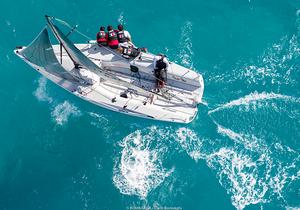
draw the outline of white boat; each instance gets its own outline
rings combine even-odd
[[[58,19],[46,15],[48,26],[43,29],[30,45],[22,47],[17,47],[13,52],[18,56],[48,79],[77,96],[83,99],[102,107],[115,111],[135,116],[157,120],[182,123],[190,123],[195,117],[198,110],[197,106],[201,101],[204,89],[204,82],[201,74],[171,62],[170,67],[167,73],[168,76],[167,85],[158,92],[155,89],[155,83],[156,79],[153,73],[154,69],[153,61],[155,56],[154,54],[141,52],[139,56],[129,59],[125,58],[118,52],[107,47],[100,46],[96,43],[91,42],[80,44],[73,44],[68,38],[55,24]],[[52,45],[50,41],[47,28],[50,29],[60,44]],[[76,26],[69,33],[76,31]]]

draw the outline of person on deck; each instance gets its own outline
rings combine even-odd
[[[113,49],[117,49],[119,44],[118,38],[116,32],[114,31],[112,26],[110,24],[107,28],[108,33],[107,34],[107,43],[109,47]]]
[[[162,54],[158,54],[154,59],[154,75],[156,79],[156,87],[159,92],[159,89],[163,88],[167,81],[167,72],[170,66],[169,62],[167,59],[166,55]]]
[[[99,45],[100,46],[107,46],[107,33],[105,32],[105,28],[106,27],[102,26],[101,25],[100,30],[97,34],[96,37],[97,42]]]
[[[116,30],[116,31],[118,38],[119,43],[131,42],[131,36],[129,32],[125,30],[124,29],[122,24],[119,24],[118,26],[118,30]]]

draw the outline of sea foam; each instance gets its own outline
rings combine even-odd
[[[191,40],[192,33],[192,29],[193,25],[191,21],[186,21],[182,27],[181,28],[181,34],[179,43],[180,47],[180,52],[179,52],[177,60],[179,60],[179,64],[180,63],[185,66],[192,69],[194,68],[193,59],[194,53],[192,47],[193,49],[192,38]]]
[[[224,136],[226,136],[228,137],[235,142],[239,144],[241,144],[247,149],[255,152],[260,151],[264,151],[268,148],[264,145],[266,144],[262,144],[263,140],[260,139],[254,135],[247,134],[237,133],[230,129],[224,127],[214,121],[217,126],[217,132]]]
[[[297,60],[299,60],[300,52],[300,45],[298,41],[298,35],[295,34],[290,37],[286,36],[282,37],[279,42],[274,44],[269,48],[260,56],[257,59],[254,63],[240,67],[239,67],[234,71],[238,74],[238,78],[243,79],[250,84],[257,84],[277,86],[279,87],[284,84],[289,86],[298,84],[297,78],[295,76],[299,70],[296,65],[291,65],[291,63],[297,63]],[[300,28],[298,25],[298,34]]]
[[[182,127],[178,129],[177,129],[175,133],[176,133],[175,140],[179,142],[179,143],[185,152],[186,151],[189,156],[196,161],[200,160],[198,159],[203,159],[204,157],[201,151],[202,146],[202,142],[201,140],[194,131],[188,128]]]
[[[228,128],[223,127],[215,122],[217,126],[217,131],[222,135],[227,137],[237,143],[232,146],[224,146],[217,151],[210,154],[204,157],[207,162],[209,167],[216,171],[220,183],[227,191],[227,193],[231,195],[232,204],[238,209],[242,209],[251,204],[270,202],[276,199],[281,200],[285,203],[287,203],[284,193],[283,193],[287,186],[297,179],[299,179],[300,154],[296,151],[287,146],[282,145],[277,142],[270,145],[263,139],[258,138],[254,135],[242,133],[238,133]]]
[[[211,114],[215,112],[230,108],[237,106],[254,104],[255,103],[260,101],[277,99],[278,100],[283,100],[290,101],[298,103],[300,103],[300,99],[290,96],[274,93],[268,93],[264,92],[260,93],[256,92],[254,92],[235,100],[233,100],[218,107],[214,109],[209,111],[208,114]]]
[[[120,156],[116,158],[113,174],[113,183],[119,189],[121,193],[129,195],[135,195],[142,199],[147,199],[148,195],[164,182],[169,175],[173,172],[174,168],[168,169],[164,166],[164,162],[167,156],[171,156],[176,144],[192,158],[196,161],[205,161],[209,167],[213,170],[217,177],[221,186],[225,188],[231,199],[233,205],[238,209],[242,209],[247,206],[262,203],[267,203],[277,199],[284,201],[286,204],[284,192],[289,184],[300,178],[300,173],[298,169],[300,161],[300,155],[294,150],[277,142],[273,145],[269,145],[262,139],[260,139],[253,135],[245,133],[238,133],[228,128],[226,128],[216,123],[218,133],[234,141],[235,145],[224,145],[221,140],[219,144],[215,144],[200,137],[191,128],[181,127],[175,129],[171,127],[159,128],[154,126],[140,130],[136,130],[125,137],[119,144],[121,148]]]
[[[153,138],[158,139],[153,137],[161,132],[157,127],[152,126],[148,129],[142,131],[138,130],[130,134],[123,139],[120,144],[122,148],[121,157],[117,159],[114,169],[113,181],[115,185],[123,194],[139,196],[141,199],[145,199],[149,193],[163,182],[165,178],[169,176],[172,173],[173,169],[169,170],[163,167],[163,156],[165,152],[162,152],[167,148],[162,144],[156,144],[153,142]]]
[[[38,100],[42,102],[47,102],[49,105],[51,112],[51,116],[54,122],[58,125],[63,125],[68,122],[68,120],[71,116],[74,117],[79,116],[81,115],[81,111],[73,104],[65,100],[64,102],[59,103],[55,100],[48,94],[47,87],[47,78],[43,77],[39,77],[41,78],[38,81],[38,85],[37,89],[33,93]]]
[[[267,201],[265,195],[268,189],[269,189],[267,183],[263,179],[260,174],[260,167],[257,162],[247,155],[237,152],[233,149],[229,148],[221,148],[219,151],[208,156],[206,160],[209,167],[216,171],[219,179],[220,184],[224,187],[231,196],[231,200],[233,205],[238,209],[242,209],[248,205],[255,204]]]
[[[118,136],[120,134],[120,130],[116,128],[118,127],[117,126],[113,120],[114,119],[109,119],[107,115],[94,112],[87,112],[85,113],[91,117],[90,124],[100,130],[102,135],[107,143],[110,143],[114,141],[113,138],[114,135]]]
[[[53,102],[53,98],[48,95],[46,87],[47,87],[47,79],[44,77],[40,77],[38,81],[38,86],[36,90],[34,92],[35,97],[40,101],[45,102],[51,103]]]
[[[81,114],[81,113],[76,106],[72,104],[67,101],[64,101],[64,102],[57,105],[55,107],[51,113],[51,115],[53,119],[56,123],[58,125],[64,125],[68,120],[71,116],[80,116]]]

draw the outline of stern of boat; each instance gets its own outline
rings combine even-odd
[[[195,100],[196,104],[198,104],[202,103],[202,99],[204,91],[204,80],[201,74],[199,74],[198,83],[199,81],[199,87],[197,91],[197,96],[196,94]]]

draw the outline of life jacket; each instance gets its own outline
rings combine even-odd
[[[137,57],[140,53],[140,49],[138,49],[130,47],[123,47],[123,55],[125,55],[127,57]]]
[[[167,68],[167,66],[165,62],[164,63],[163,58],[162,58],[156,61],[156,69],[158,70],[162,70]]]
[[[116,35],[115,31],[112,30],[108,32],[108,38],[107,42],[108,40],[108,45],[111,46],[115,46],[119,44],[117,34]]]
[[[126,55],[131,56],[132,54],[132,48],[126,47],[124,47],[123,50],[123,54]]]
[[[119,43],[123,43],[127,41],[126,37],[125,36],[123,29],[122,31],[117,31],[117,35]]]
[[[99,31],[97,35],[97,42],[100,43],[106,43],[107,41],[106,35],[105,31]]]

